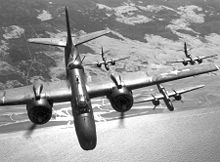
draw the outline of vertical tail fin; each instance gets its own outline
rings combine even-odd
[[[185,41],[184,44],[184,52],[186,56],[187,58],[188,56],[187,45]]]
[[[67,39],[65,40],[58,38],[34,38],[28,39],[28,42],[38,44],[50,45],[55,46],[68,48],[68,49],[73,46],[77,46],[92,40],[100,37],[106,34],[110,33],[110,30],[108,29],[94,32],[86,34],[76,37],[72,37],[71,32],[69,17],[68,10],[66,6],[65,8],[66,23],[67,33]]]
[[[65,11],[66,21],[67,35],[66,41],[65,52],[65,62],[66,66],[67,66],[71,51],[73,43],[72,40],[71,31],[69,19],[69,16],[67,7],[65,5]]]
[[[69,20],[69,16],[67,7],[65,7],[66,22],[67,32],[67,39],[66,46],[68,47],[72,45],[72,41],[71,32]]]
[[[188,49],[187,44],[188,43],[184,42],[184,52],[186,57],[191,59],[191,54],[188,52],[192,49]]]
[[[101,54],[102,60],[104,58],[104,54],[103,45],[101,48]]]

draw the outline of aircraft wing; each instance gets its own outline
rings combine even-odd
[[[36,44],[41,44],[54,46],[65,47],[66,45],[66,38],[31,38],[27,40],[29,41],[28,42]]]
[[[183,63],[184,61],[187,62],[192,61],[188,58],[180,60],[167,61],[166,63],[168,64],[179,63]]]
[[[15,105],[26,104],[35,98],[34,92],[33,89],[33,85],[29,85],[31,86],[26,86],[22,87],[9,89],[0,91],[0,105]],[[54,102],[61,102],[70,101],[71,91],[69,84],[67,81],[63,80],[64,81],[60,81],[43,83],[43,89],[41,95],[43,97],[45,97],[50,100]]]
[[[167,82],[184,78],[202,74],[210,72],[217,71],[219,68],[215,65],[211,64],[209,65],[203,65],[190,67],[172,71],[167,73],[164,73],[152,76],[147,76],[149,75],[145,72],[133,73],[131,75],[121,76],[121,83],[129,89],[132,90],[149,86],[153,85]],[[115,85],[109,78],[109,80],[101,81],[99,84],[98,82],[89,84],[87,89],[90,96],[90,98],[104,96],[110,94],[113,87],[114,89]]]
[[[93,63],[86,63],[83,65],[88,66],[93,66],[97,67],[97,64],[104,64],[104,61],[97,61]]]
[[[115,59],[112,60],[116,62],[128,59],[130,58],[130,56],[126,56],[128,57],[124,57]],[[107,62],[107,63],[111,63],[111,60],[110,60],[108,61]]]
[[[177,90],[169,91],[167,93],[169,97],[175,97],[176,94],[180,94],[180,95],[185,93],[193,91],[204,87],[206,85],[197,85],[199,86],[195,86],[182,89]],[[144,99],[139,101],[135,101],[135,103],[142,103],[152,101],[155,99],[156,99],[160,100],[164,98],[164,96],[160,93],[154,95],[144,98]]]
[[[165,63],[169,64],[178,63],[182,63],[184,61],[182,60],[176,60],[172,61],[168,61]]]
[[[174,97],[176,93],[178,94],[182,94],[190,92],[201,88],[205,87],[205,85],[199,85],[191,87],[190,87],[177,90],[174,90],[170,92],[168,92],[168,94],[170,97]]]
[[[148,76],[146,72],[138,73],[132,73],[132,75],[127,76],[121,76],[121,83],[129,89],[132,90],[139,88],[147,87],[148,86],[171,81],[184,78],[201,74],[216,71],[218,70],[218,67],[214,65],[200,65],[199,67],[195,66],[183,69],[173,71],[166,73],[164,73],[150,77]],[[70,101],[72,97],[71,90],[68,81],[58,81],[56,82],[50,82],[42,84],[43,88],[41,96],[53,102],[63,102]],[[34,99],[34,95],[33,86],[26,86],[24,87],[16,88],[0,91],[0,105],[11,105],[26,104]],[[117,87],[110,78],[109,79],[98,82],[91,83],[87,85],[87,90],[89,94],[90,98],[105,96],[112,92],[112,88]]]
[[[75,45],[79,45],[85,43],[89,41],[97,38],[107,34],[110,33],[110,30],[106,29],[107,30],[103,30],[90,33],[76,37],[73,37],[73,44]]]
[[[200,56],[196,58],[193,59],[195,60],[202,59],[206,59],[218,56],[217,54],[213,54],[215,55],[202,56]]]

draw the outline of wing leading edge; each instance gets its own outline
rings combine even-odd
[[[34,92],[33,89],[33,85],[29,85],[31,86],[27,86],[0,91],[0,106],[3,105],[15,105],[26,104],[30,102],[31,100],[35,98]],[[71,93],[70,87],[68,82],[64,80],[63,81],[51,82],[47,82],[42,84],[43,88],[41,95],[42,97],[52,101],[55,102],[62,102],[69,101],[72,94]]]
[[[172,71],[167,73],[164,73],[151,77],[150,78],[146,72],[138,73],[132,73],[132,75],[128,76],[121,76],[121,78],[123,85],[127,87],[128,89],[132,90],[149,86],[153,85],[167,82],[180,79],[198,75],[211,72],[217,71],[219,68],[218,66],[212,64],[210,65],[203,65],[186,68],[181,69]],[[99,97],[110,94],[112,89],[116,85],[109,79],[108,81],[97,83],[93,83],[88,85],[88,92],[91,98],[95,97]]]
[[[132,90],[145,87],[152,85],[158,84],[175,80],[193,76],[202,74],[210,72],[217,71],[218,67],[214,65],[202,65],[204,66],[186,68],[173,71],[166,73],[159,74],[152,77],[149,77],[146,72],[138,73],[134,73],[130,76],[121,76],[123,85],[127,87],[128,89]],[[68,81],[59,81],[57,82],[53,82],[43,83],[43,88],[41,96],[53,102],[65,102],[71,100],[72,95]],[[26,86],[24,87],[4,90],[0,92],[0,105],[11,105],[26,104],[31,101],[34,97],[33,86]],[[87,85],[87,90],[89,94],[90,98],[99,97],[108,95],[115,86],[115,85],[109,77],[109,80],[102,81],[99,83],[92,83]]]

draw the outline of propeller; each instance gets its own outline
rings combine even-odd
[[[38,85],[35,84],[33,87],[33,90],[35,97],[36,100],[39,100],[41,96],[41,93],[43,89],[43,85],[42,84]]]
[[[155,110],[157,106],[158,105],[154,105],[153,109],[151,110]]]
[[[124,128],[125,127],[124,124],[125,112],[120,112],[119,123],[119,128]],[[123,105],[122,107],[126,106],[127,105]],[[122,108],[125,109],[127,108]]]
[[[119,123],[119,128],[124,128],[125,127],[124,124],[124,119],[125,115],[124,117],[124,112],[120,112]]]
[[[159,104],[160,106],[160,101],[154,96],[156,95],[151,94],[151,95],[154,99],[153,103],[154,102],[158,102],[158,104],[152,104],[154,105],[153,110],[155,110],[156,109]]]
[[[43,85],[41,84],[34,84],[33,87],[33,91],[35,96],[35,100],[39,100],[41,98],[41,94],[43,89]],[[25,136],[27,139],[30,138],[34,131],[37,127],[37,124],[34,124],[34,123],[29,126],[31,127],[28,127],[27,132],[26,131]]]
[[[182,103],[184,103],[183,98],[184,97],[180,94],[179,93],[180,96],[180,100],[178,100],[174,97],[175,98],[172,98],[171,102],[180,101]],[[178,93],[175,89],[172,89],[172,90],[177,96]]]
[[[24,136],[28,139],[32,137],[31,136],[36,128],[37,126],[37,124],[32,124],[28,129]]]
[[[116,78],[112,73],[110,76],[111,79],[114,83],[118,89],[122,88],[122,82],[120,74],[119,76],[119,83]],[[124,128],[124,112],[120,112],[119,123],[119,128]],[[123,106],[125,106],[124,104]],[[124,109],[126,109],[125,107]]]
[[[120,74],[119,76],[119,84],[116,78],[112,73],[110,76],[111,79],[114,83],[118,89],[122,88],[122,83],[121,85],[122,82]]]

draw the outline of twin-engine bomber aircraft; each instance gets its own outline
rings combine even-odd
[[[191,54],[188,53],[187,45],[185,41],[184,44],[184,51],[186,58],[186,59],[171,61],[166,62],[171,64],[174,63],[181,63],[185,66],[189,64],[190,63],[192,65],[194,65],[197,61],[199,65],[200,64],[202,63],[204,59],[213,58],[211,57],[216,57],[217,55],[217,54],[205,56],[198,56],[193,58]]]
[[[88,65],[94,65],[98,67],[99,68],[103,67],[101,66],[103,65],[108,72],[110,69],[110,65],[115,65],[116,63],[116,62],[124,60],[129,58],[129,56],[115,59],[111,59],[107,60],[104,55],[105,53],[103,49],[103,47],[101,47],[101,55],[102,61],[98,62],[97,60],[97,63],[85,64]]]
[[[155,94],[150,94],[152,95],[140,101],[135,101],[135,103],[142,103],[152,101],[153,105],[154,105],[154,109],[160,104],[160,100],[163,100],[165,104],[170,111],[173,111],[174,109],[174,107],[170,98],[170,97],[174,97],[175,100],[180,101],[182,98],[182,94],[196,90],[204,87],[206,85],[200,85],[192,87],[190,87],[182,89],[170,91],[168,92],[161,84],[157,84],[157,87],[160,93],[153,95]]]
[[[74,119],[75,128],[80,146],[85,150],[90,150],[95,148],[97,142],[96,129],[92,106],[90,99],[96,97],[107,96],[112,106],[116,111],[123,112],[128,111],[133,105],[133,99],[132,90],[166,82],[179,79],[215,71],[219,69],[216,65],[203,66],[196,68],[190,68],[172,71],[170,72],[157,75],[151,77],[147,75],[147,72],[137,73],[133,73],[132,78],[126,77],[117,77],[113,75],[108,79],[100,82],[95,82],[88,84],[86,82],[86,78],[80,55],[78,52],[78,45],[79,45],[108,33],[108,31],[102,31],[78,37],[77,39],[71,36],[71,32],[67,8],[65,8],[67,31],[67,40],[51,38],[41,38],[29,39],[29,42],[41,44],[52,45],[65,48],[65,56],[66,80],[39,84],[35,84],[32,86],[28,86],[0,91],[0,105],[12,105],[25,104],[26,106],[28,117],[35,124],[42,124],[46,123],[51,119],[53,103],[71,101],[72,112]]]

